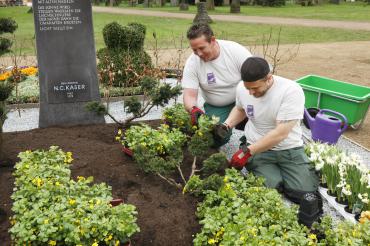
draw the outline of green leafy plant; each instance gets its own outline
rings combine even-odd
[[[194,158],[192,165],[192,169],[189,179],[196,172],[201,171],[197,169],[197,157],[202,157],[206,156],[209,149],[214,143],[214,141],[212,133],[214,126],[219,120],[218,118],[214,117],[211,118],[206,115],[201,115],[198,120],[198,128],[194,134],[191,138],[188,146],[188,150]]]
[[[16,22],[10,18],[0,18],[0,35],[4,33],[14,33],[18,26]],[[10,52],[10,47],[11,47],[13,42],[9,39],[4,37],[0,37],[0,55]]]
[[[77,177],[77,181],[71,179],[69,165],[73,160],[71,152],[64,152],[57,147],[53,146],[47,151],[27,151],[19,154],[20,161],[15,165],[15,189],[12,195],[13,203],[12,210],[14,214],[10,219],[12,225],[10,232],[15,245],[29,244],[34,245],[98,245],[98,243],[106,245],[117,245],[121,243],[128,242],[130,237],[140,230],[136,224],[136,211],[134,205],[123,204],[113,207],[109,204],[112,199],[111,188],[105,184],[92,184],[93,178]]]
[[[174,106],[168,107],[164,110],[162,118],[165,124],[168,124],[170,127],[177,128],[187,135],[193,135],[195,131],[197,128],[196,126],[192,126],[191,121],[190,115],[189,114],[186,110],[183,104],[175,104]]]
[[[205,162],[205,166],[201,169],[196,169],[196,156],[194,158],[191,172],[187,180],[181,168],[183,157],[183,147],[188,139],[191,139],[188,148],[191,154],[201,156],[205,156],[213,142],[213,138],[211,132],[217,119],[205,116],[201,116],[199,120],[199,126],[193,136],[186,135],[178,128],[173,124],[162,124],[158,129],[154,129],[144,124],[137,126],[132,126],[126,131],[119,130],[117,135],[116,140],[120,141],[122,145],[132,150],[134,159],[138,163],[139,167],[146,172],[150,172],[155,174],[169,183],[179,188],[187,184],[195,173],[203,171],[205,175],[210,175],[215,172],[220,170],[227,161],[225,154],[215,154]],[[167,175],[176,170],[180,174],[183,184],[177,182]],[[172,114],[165,114],[168,116],[170,115],[175,116],[179,106],[175,106],[175,110],[166,110]],[[210,179],[207,186],[212,187]],[[213,177],[215,182],[216,177]]]
[[[228,163],[228,161],[226,155],[223,153],[216,153],[212,155],[209,158],[204,161],[203,160],[203,165],[202,170],[206,176],[222,170],[225,169]]]
[[[315,245],[329,246],[344,245],[369,245],[370,241],[369,230],[370,232],[370,221],[368,220],[364,221],[364,223],[352,223],[348,221],[342,221],[334,225],[331,217],[326,216],[321,219],[321,223],[314,223],[313,227],[316,232],[316,234],[320,235],[320,239],[318,236]]]
[[[199,196],[203,196],[208,193],[206,192],[212,191],[216,191],[220,189],[220,188],[223,184],[223,177],[218,174],[213,174],[203,179],[201,179],[199,175],[194,175],[190,177],[190,178],[183,189],[183,193],[189,193],[199,197]]]
[[[257,178],[250,174],[245,178],[239,172],[234,169],[227,169],[224,179],[224,184],[216,191],[208,191],[203,202],[198,205],[197,214],[203,229],[196,236],[194,240],[194,245],[258,245],[262,243],[264,245],[309,245],[310,240],[307,236],[308,231],[305,227],[298,224],[296,215],[297,211],[296,205],[290,208],[285,206],[282,201],[281,197],[276,190],[263,187],[263,179]]]
[[[3,159],[3,155],[4,155],[2,148],[3,144],[2,135],[3,129],[3,125],[6,119],[7,110],[6,107],[6,101],[10,95],[13,88],[13,84],[12,84],[7,81],[0,81],[0,159]],[[0,18],[0,34],[7,33],[13,33],[17,28],[18,27],[15,21],[9,18]],[[7,38],[1,37],[0,38],[0,56],[10,51],[10,47],[12,46],[12,41]]]
[[[119,130],[116,139],[121,142],[121,144],[129,148],[133,151],[133,156],[136,162],[142,170],[155,174],[169,183],[178,187],[182,186],[173,179],[167,176],[169,174],[176,170],[179,171],[184,180],[180,166],[183,159],[182,147],[185,143],[186,137],[182,132],[175,128],[171,130],[168,125],[163,124],[158,129],[154,129],[144,123],[139,126],[132,126],[123,134],[122,130]]]

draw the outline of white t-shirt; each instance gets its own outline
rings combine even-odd
[[[235,102],[236,88],[241,79],[241,72],[240,74],[241,67],[244,62],[251,54],[246,48],[236,42],[223,40],[217,40],[220,48],[220,55],[214,60],[205,62],[193,53],[187,60],[184,68],[182,82],[182,87],[185,88],[197,89],[200,87],[204,100],[208,103],[214,106],[225,106]]]
[[[303,117],[305,98],[302,88],[294,81],[278,76],[273,75],[274,82],[265,95],[259,98],[253,97],[245,87],[243,82],[239,83],[236,94],[236,106],[245,110],[246,114],[249,119],[245,127],[245,133],[248,143],[252,144],[256,142],[277,126],[276,121],[283,120],[301,120]],[[302,134],[302,130],[300,126],[300,121],[298,121],[289,134],[287,138],[282,141],[271,150],[282,150],[303,146]]]

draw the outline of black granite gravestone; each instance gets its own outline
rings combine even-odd
[[[93,35],[91,0],[33,0],[34,18],[35,24],[40,86],[40,106],[39,127],[46,127],[56,125],[72,125],[102,123],[104,122],[104,118],[86,110],[84,105],[90,101],[96,101],[100,100],[97,75],[95,47]]]

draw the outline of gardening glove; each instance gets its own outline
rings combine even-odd
[[[204,115],[204,111],[203,111],[197,107],[195,106],[193,106],[191,112],[190,111],[191,117],[191,121],[192,125],[197,125],[198,123],[198,119],[203,113]]]
[[[215,141],[223,142],[226,138],[230,136],[231,133],[230,132],[231,130],[228,124],[224,123],[219,123],[214,126],[213,133]]]
[[[250,152],[249,148],[245,145],[242,145],[240,149],[235,153],[234,154],[230,162],[230,166],[235,168],[237,169],[241,169],[248,164],[248,160],[252,155]]]

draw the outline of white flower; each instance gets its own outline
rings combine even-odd
[[[315,164],[315,170],[317,171],[321,170],[324,166],[325,165],[324,161],[320,160],[319,162]]]
[[[358,197],[364,204],[368,204],[369,203],[368,194],[366,193],[362,194],[358,194]]]
[[[352,193],[350,189],[351,188],[349,184],[348,184],[342,188],[342,192],[343,194],[348,196],[352,195]]]

